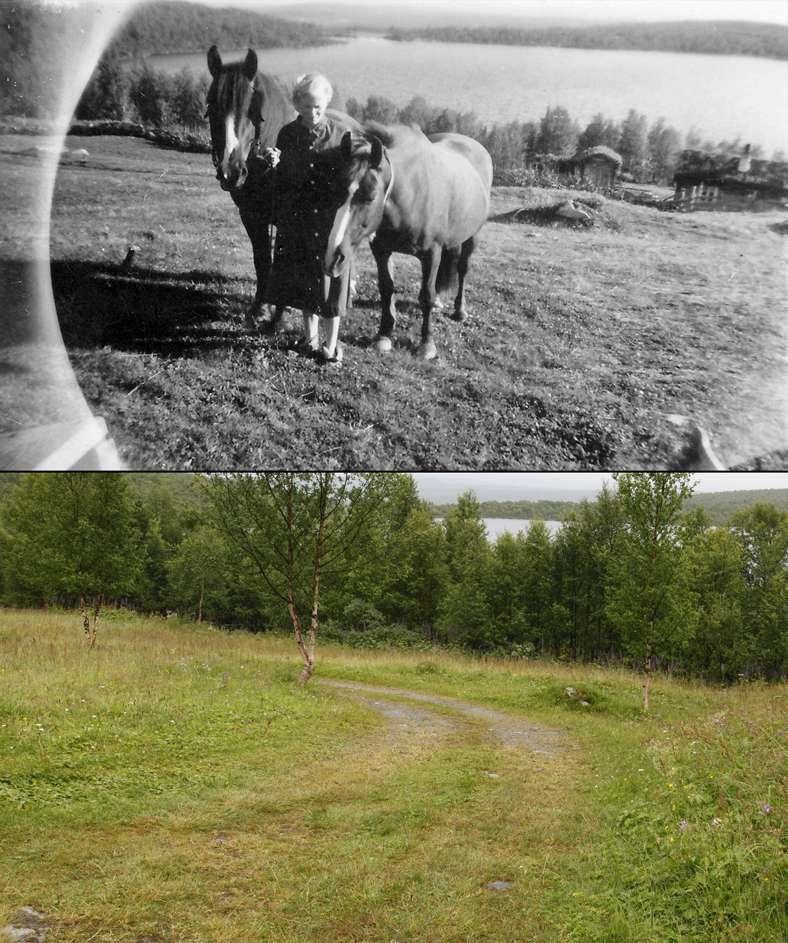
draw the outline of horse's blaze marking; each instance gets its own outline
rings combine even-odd
[[[342,244],[346,234],[350,219],[351,211],[351,203],[353,196],[358,189],[358,183],[353,183],[350,187],[346,201],[337,211],[329,237],[325,260],[325,266],[327,270],[332,267],[335,255]]]
[[[239,142],[235,132],[234,117],[231,113],[226,119],[225,132],[225,147],[224,160],[225,164],[229,163],[230,156]]]

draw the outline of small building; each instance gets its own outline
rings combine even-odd
[[[695,150],[683,150],[674,179],[674,207],[678,210],[687,211],[703,209],[710,210],[766,210],[784,206],[788,200],[788,163],[782,162],[751,159],[748,146],[743,155],[708,154]]]
[[[617,182],[622,162],[622,157],[609,147],[600,145],[579,151],[573,156],[569,158],[554,154],[537,154],[524,157],[524,168],[526,173],[534,177],[538,185],[572,187],[608,191],[613,189]]]
[[[595,189],[608,191],[614,189],[623,162],[622,157],[611,148],[604,145],[599,145],[576,152],[573,157],[559,161],[558,172],[561,180],[569,185],[575,184]]]

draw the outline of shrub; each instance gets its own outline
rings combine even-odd
[[[153,70],[145,64],[132,75],[129,91],[129,99],[141,123],[161,128],[171,120],[173,110],[172,105],[174,84],[172,78],[163,72]]]
[[[373,627],[363,631],[354,631],[346,629],[341,624],[327,619],[321,629],[321,635],[324,641],[333,641],[353,648],[368,649],[382,649],[386,648],[411,649],[422,651],[428,651],[433,647],[421,634],[402,625],[382,625]]]
[[[340,625],[344,630],[354,632],[366,632],[383,628],[384,624],[384,616],[374,605],[365,600],[358,598],[353,598],[345,607]]]
[[[83,120],[94,120],[99,119],[122,120],[126,114],[128,78],[118,64],[106,57],[102,57],[92,75],[78,103],[75,114],[76,118]]]
[[[173,120],[187,128],[196,129],[203,128],[206,124],[205,112],[208,83],[207,77],[196,78],[187,66],[177,74],[172,81],[172,91],[171,108]]]

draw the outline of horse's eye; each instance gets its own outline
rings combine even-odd
[[[367,175],[360,182],[357,193],[357,201],[364,203],[371,203],[375,197],[377,185],[377,180]]]

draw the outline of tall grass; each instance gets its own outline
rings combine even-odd
[[[561,728],[569,747],[551,757],[500,747],[481,724],[456,717],[456,726],[416,736],[388,725],[369,705],[318,684],[297,687],[298,655],[291,640],[113,612],[101,623],[96,648],[88,650],[78,613],[0,610],[0,902],[0,922],[25,903],[48,915],[50,941],[278,941],[612,941],[775,941],[783,938],[780,849],[782,814],[780,716],[785,688],[759,685],[723,690],[658,678],[648,718],[639,713],[639,678],[625,671],[538,662],[509,662],[429,652],[362,652],[328,644],[319,651],[317,675],[457,696]],[[485,886],[498,878],[513,884],[498,894]],[[589,705],[565,695],[571,684]]]

